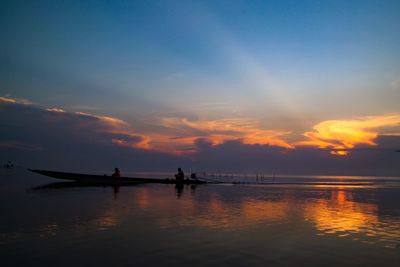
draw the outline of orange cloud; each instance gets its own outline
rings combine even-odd
[[[83,117],[95,119],[101,122],[103,127],[95,130],[123,136],[111,139],[112,143],[121,146],[164,152],[178,155],[195,153],[197,149],[195,144],[197,139],[205,139],[213,145],[218,145],[231,140],[239,140],[245,144],[273,145],[288,149],[293,149],[299,146],[310,146],[320,148],[332,148],[331,154],[341,156],[347,155],[351,149],[360,144],[375,146],[375,140],[379,134],[379,130],[388,127],[400,125],[400,115],[372,116],[349,120],[331,120],[321,122],[314,126],[313,130],[302,134],[308,139],[290,143],[284,139],[290,135],[289,131],[261,128],[257,120],[249,118],[238,118],[207,120],[190,120],[186,118],[171,117],[161,118],[157,124],[164,129],[156,132],[152,131],[137,133],[128,122],[111,116],[100,116],[81,112],[71,113]],[[62,109],[53,108],[46,111],[58,113],[65,113]]]
[[[341,156],[347,155],[351,149],[358,145],[376,146],[375,140],[380,135],[398,135],[400,130],[388,132],[388,127],[400,126],[400,114],[395,114],[379,116],[371,116],[348,120],[331,120],[323,121],[315,125],[312,130],[303,134],[303,140],[290,142],[287,140],[300,140],[289,131],[280,129],[266,129],[261,126],[259,120],[250,118],[206,119],[191,120],[186,118],[174,117],[165,117],[158,120],[152,127],[158,130],[138,131],[129,123],[116,117],[99,115],[81,112],[69,112],[60,108],[53,107],[44,110],[52,114],[51,119],[57,120],[66,117],[74,117],[77,124],[84,130],[89,130],[100,133],[107,133],[107,141],[119,146],[158,151],[173,154],[188,154],[197,152],[196,140],[205,139],[213,145],[219,145],[228,141],[239,140],[244,144],[255,145],[268,145],[280,147],[286,149],[294,149],[300,146],[307,146],[325,149],[331,149],[331,154]],[[29,100],[0,97],[0,103],[13,104],[32,104]]]
[[[16,100],[11,98],[1,97],[0,98],[0,102],[7,103],[16,103]]]
[[[32,103],[32,102],[26,99],[14,98],[4,97],[0,97],[0,103],[7,103],[16,104],[31,105]]]
[[[296,146],[312,146],[320,148],[333,148],[332,154],[337,155],[347,155],[349,150],[360,144],[374,146],[376,145],[375,140],[379,134],[379,130],[382,128],[400,126],[400,114],[393,114],[395,115],[373,116],[364,117],[352,120],[331,120],[322,122],[313,127],[313,131],[304,133],[304,136],[308,138],[308,140],[300,141],[295,143]]]
[[[112,143],[122,146],[143,149],[152,149],[149,144],[150,138],[142,134],[138,134],[130,125],[130,124],[123,120],[114,117],[108,116],[101,116],[80,112],[74,113],[81,116],[85,116],[94,118],[100,120],[107,129],[100,129],[100,131],[103,131],[118,135],[124,136],[124,138],[112,138]]]
[[[51,112],[61,113],[65,113],[65,110],[64,110],[60,108],[47,108],[46,111]]]
[[[258,121],[250,118],[238,118],[211,120],[196,120],[192,121],[185,118],[179,118],[174,117],[170,118],[165,118],[161,119],[160,124],[164,127],[168,129],[170,133],[166,135],[158,135],[155,142],[163,142],[174,143],[174,141],[189,146],[193,146],[195,141],[200,138],[209,140],[214,146],[232,140],[240,140],[245,144],[273,145],[289,149],[294,148],[294,146],[285,141],[283,137],[290,134],[290,131],[276,130],[269,130],[261,128]]]

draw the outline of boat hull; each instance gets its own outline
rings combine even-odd
[[[75,173],[44,170],[34,170],[28,169],[31,171],[39,174],[58,179],[67,180],[83,183],[88,183],[101,184],[103,183],[107,185],[113,184],[117,185],[121,184],[150,183],[173,184],[204,184],[208,182],[199,180],[191,180],[187,179],[182,181],[178,181],[174,179],[164,178],[166,179],[146,178],[124,177],[115,177],[103,175],[96,175]]]

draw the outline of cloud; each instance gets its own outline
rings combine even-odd
[[[174,156],[145,148],[148,138],[136,132],[129,123],[118,118],[79,112],[70,112],[57,108],[45,109],[35,105],[29,105],[1,102],[0,107],[0,162],[10,160],[22,166],[33,168],[48,168],[61,169],[73,171],[86,170],[110,170],[117,166],[126,169],[150,170],[155,167],[165,169],[177,166],[183,159],[178,159]]]
[[[371,116],[350,120],[330,120],[319,123],[313,127],[313,131],[306,132],[304,135],[307,139],[302,141],[295,142],[295,146],[311,146],[321,148],[332,148],[331,153],[337,155],[347,155],[349,149],[353,149],[355,146],[360,145],[376,146],[378,144],[375,141],[379,134],[383,128],[400,126],[400,114],[391,114],[393,115],[375,116]]]
[[[16,103],[16,100],[11,98],[1,97],[0,98],[0,102],[7,103]]]
[[[248,118],[238,118],[207,120],[202,119],[194,120],[190,120],[186,118],[174,117],[166,117],[161,119],[159,123],[166,129],[166,134],[157,134],[156,136],[149,134],[156,143],[167,143],[171,145],[184,144],[186,148],[193,147],[197,139],[207,139],[212,145],[216,145],[233,140],[239,140],[245,144],[266,144],[273,145],[289,149],[294,148],[293,146],[284,140],[285,136],[290,134],[290,131],[276,130],[272,130],[262,129],[256,120]]]
[[[60,108],[47,108],[46,111],[51,112],[65,113],[66,111]]]
[[[400,134],[396,134],[390,135],[384,134],[386,135],[379,135],[376,140],[376,142],[380,150],[381,149],[391,151],[399,150],[400,148]]]
[[[0,106],[0,161],[9,160],[29,167],[50,168],[69,170],[108,170],[116,166],[126,170],[172,170],[179,166],[195,170],[260,171],[282,173],[291,173],[361,175],[383,174],[388,175],[399,175],[398,162],[398,153],[393,152],[399,149],[400,137],[398,129],[398,115],[367,117],[349,120],[319,122],[298,144],[285,140],[291,135],[288,131],[263,129],[257,120],[246,118],[207,120],[203,119],[190,119],[175,117],[165,117],[154,123],[159,127],[151,130],[136,129],[127,121],[111,116],[77,112],[71,112],[58,108],[45,109],[38,106],[3,102]],[[338,153],[352,151],[345,157],[338,157],[328,152],[333,150]]]
[[[18,104],[29,105],[33,104],[34,103],[29,100],[21,98],[16,98],[4,97],[0,97],[0,103]]]
[[[252,145],[244,144],[239,141],[228,141],[219,145],[213,145],[205,140],[199,140],[195,143],[198,149],[194,162],[199,169],[212,170],[225,170],[241,172],[250,172],[263,171],[268,173],[287,174],[314,174],[337,175],[398,175],[400,171],[397,166],[398,164],[398,157],[394,149],[382,149],[375,147],[361,149],[356,149],[350,154],[345,157],[340,157],[330,154],[328,149],[324,149],[312,147],[306,147],[287,150],[281,147],[265,145]],[[400,137],[391,137],[393,138],[390,142],[386,141],[388,147],[396,147],[396,143],[400,143]]]
[[[34,105],[25,106],[27,105],[17,102],[13,102],[7,101],[5,106],[2,106],[2,120],[5,125],[13,125],[27,131],[32,130],[32,134],[26,133],[27,136],[40,133],[34,131],[39,129],[41,134],[46,135],[45,131],[47,130],[53,139],[58,139],[64,136],[74,137],[91,142],[100,142],[113,144],[112,139],[125,141],[125,145],[129,143],[132,147],[139,146],[144,139],[140,134],[136,133],[132,127],[126,122],[115,117],[98,115],[80,112],[69,112],[59,108],[50,108],[44,109]],[[12,139],[12,136],[8,135],[8,139]],[[10,131],[9,128],[4,131]],[[14,105],[7,105],[10,103]]]
[[[105,138],[105,142],[109,141],[113,144],[127,147],[143,149],[150,149],[148,144],[149,138],[136,132],[129,123],[121,119],[109,116],[105,116],[97,115],[81,112],[67,112],[62,109],[54,108],[50,109],[46,109],[46,111],[71,118],[75,121],[75,125],[81,130],[85,129],[85,130],[89,129],[94,135],[96,134]]]
[[[241,117],[237,118],[209,119],[178,117],[162,117],[155,123],[157,130],[136,130],[127,122],[119,118],[82,112],[70,112],[56,107],[43,109],[34,105],[30,105],[37,111],[43,112],[49,116],[43,116],[49,123],[62,123],[73,124],[74,131],[82,133],[89,132],[97,135],[96,139],[103,138],[101,142],[108,142],[114,145],[139,149],[150,150],[179,155],[198,153],[197,140],[206,140],[213,146],[222,144],[229,141],[239,140],[242,144],[253,145],[265,145],[274,146],[286,149],[294,149],[298,147],[313,147],[323,149],[331,149],[331,154],[340,156],[347,155],[351,149],[361,145],[376,146],[375,140],[379,134],[394,134],[387,131],[388,127],[399,126],[400,122],[400,114],[364,117],[348,120],[332,120],[320,122],[313,127],[313,131],[307,131],[303,135],[307,139],[299,140],[299,136],[293,135],[290,130],[270,129],[263,128],[258,120],[250,118]],[[29,101],[22,101],[5,97],[1,98],[2,103],[7,104],[26,106]]]

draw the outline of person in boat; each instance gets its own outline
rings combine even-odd
[[[120,170],[117,168],[115,168],[114,170],[114,174],[113,172],[112,177],[121,177]]]
[[[185,176],[184,173],[181,168],[178,168],[178,173],[176,174],[175,175],[176,180],[179,181],[183,181]]]

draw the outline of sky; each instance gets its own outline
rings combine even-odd
[[[0,135],[0,162],[10,160],[24,166],[70,170],[104,170],[117,166],[131,170],[161,170],[174,169],[178,166],[199,170],[244,171],[354,175],[400,175],[400,121],[400,1],[97,1],[16,1],[0,3]]]

